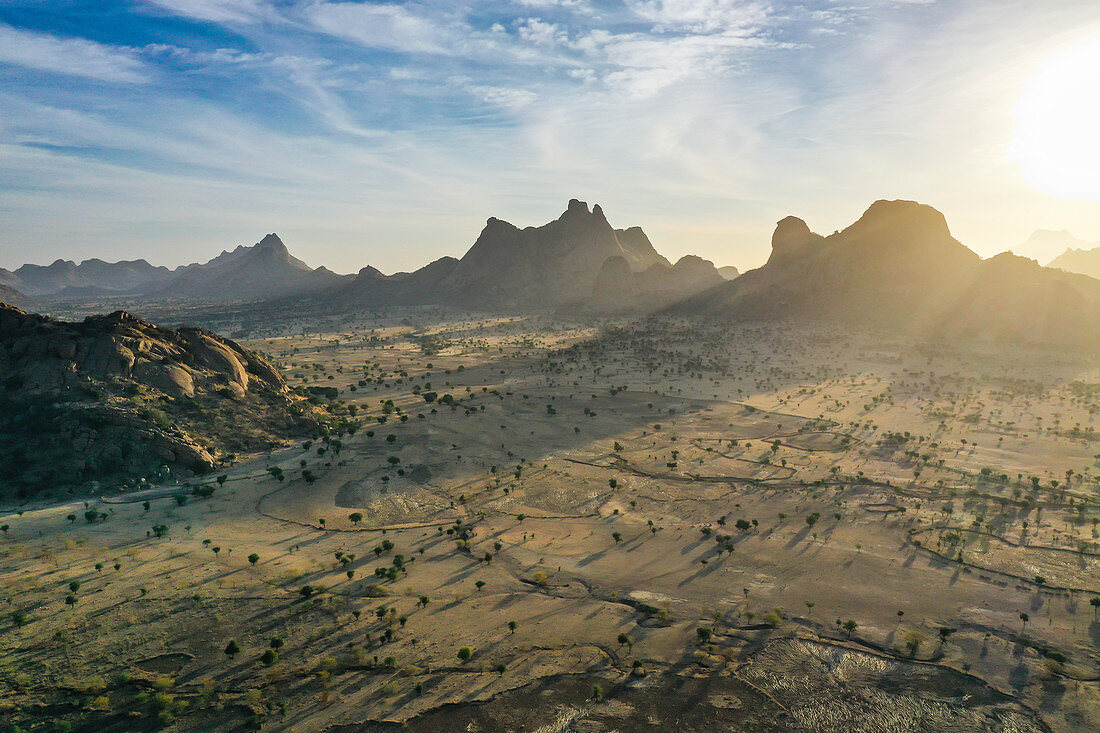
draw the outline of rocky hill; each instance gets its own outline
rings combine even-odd
[[[152,291],[151,295],[223,301],[262,300],[291,296],[332,287],[350,278],[336,274],[323,267],[314,269],[292,255],[279,237],[272,232],[253,246],[240,246],[231,251],[225,251],[208,262],[180,267],[166,282]]]
[[[949,337],[1091,346],[1100,343],[1100,282],[1043,268],[1032,261],[1006,254],[985,261],[952,237],[943,215],[931,207],[908,201],[878,201],[855,224],[826,238],[812,232],[804,221],[791,216],[778,223],[766,265],[668,308],[669,314],[706,315],[743,320],[812,320],[898,330],[929,338]]]
[[[131,482],[169,470],[186,475],[202,473],[232,454],[271,447],[287,436],[315,431],[326,418],[304,398],[290,393],[278,371],[260,355],[203,329],[159,327],[121,311],[69,324],[0,304],[0,491],[13,489],[24,496],[55,488]]]

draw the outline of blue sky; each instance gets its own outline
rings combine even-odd
[[[0,0],[0,267],[65,258],[137,258],[170,265],[203,259],[276,230],[299,257],[348,273],[370,264],[390,273],[467,249],[490,215],[528,226],[555,218],[571,196],[602,204],[615,226],[642,225],[661,250],[673,257],[690,252],[744,268],[764,262],[774,221],[793,213],[824,234],[849,224],[876,198],[914,198],[943,210],[958,237],[985,256],[1020,244],[1035,228],[1068,228],[1084,239],[1100,240],[1100,202],[1045,193],[1029,186],[1009,152],[1016,125],[1014,106],[1039,63],[1064,47],[1100,33],[1100,14],[1093,0],[773,0],[511,0],[383,3],[318,0]]]

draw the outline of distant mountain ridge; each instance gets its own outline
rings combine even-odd
[[[29,264],[12,271],[0,269],[0,284],[30,296],[73,298],[121,295],[192,298],[222,301],[279,298],[332,286],[351,277],[338,275],[323,267],[314,269],[292,255],[277,234],[269,234],[253,246],[242,245],[222,253],[206,262],[179,266],[174,269],[151,265],[144,259],[111,263],[92,258],[79,263],[59,259],[47,266]]]
[[[25,264],[13,271],[0,269],[0,283],[32,296],[53,294],[69,289],[95,288],[107,291],[126,291],[153,282],[164,281],[172,275],[170,268],[153,266],[143,259],[110,263],[93,257],[78,264],[70,260],[56,260],[50,265]]]
[[[669,307],[668,314],[714,316],[736,320],[804,320],[884,328],[921,336],[1082,345],[1100,345],[1100,281],[1039,266],[1037,262],[1006,253],[984,260],[952,237],[943,215],[932,207],[910,201],[877,201],[853,225],[826,238],[811,231],[804,221],[791,216],[779,222],[773,236],[771,257],[764,266]]]
[[[1038,259],[1041,253],[1049,257],[1049,252],[1060,252],[1073,249],[1089,249],[1100,245],[1100,242],[1093,243],[1080,239],[1066,230],[1037,229],[1021,244],[1011,249],[1013,253]],[[1051,262],[1046,266],[1051,266]]]
[[[1046,266],[1070,272],[1081,274],[1100,279],[1100,242],[1089,243],[1074,237],[1066,232],[1060,232],[1068,238],[1066,249]]]

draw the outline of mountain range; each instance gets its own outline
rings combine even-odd
[[[608,222],[601,207],[572,199],[560,218],[541,226],[520,228],[498,218],[490,218],[471,248],[459,259],[445,256],[415,271],[386,275],[370,265],[354,276],[338,275],[323,267],[312,268],[293,256],[276,234],[269,234],[256,244],[225,251],[209,261],[174,268],[154,267],[144,260],[110,263],[95,259],[78,264],[60,259],[49,266],[25,265],[12,272],[0,269],[0,284],[40,297],[76,298],[123,294],[139,298],[180,298],[210,301],[243,301],[317,299],[336,307],[437,304],[492,310],[549,310],[560,309],[627,312],[657,308],[738,275],[734,267],[719,271],[711,262],[691,256],[674,264],[657,252],[641,227],[614,229]],[[610,277],[617,280],[611,286],[629,293],[611,304],[604,293],[595,291],[598,279],[606,286]],[[626,273],[619,277],[620,260]]]
[[[1042,267],[1036,261],[1006,253],[984,260],[953,237],[942,214],[929,206],[909,201],[877,201],[852,226],[827,237],[812,232],[805,222],[792,216],[779,222],[772,238],[772,253],[766,265],[667,308],[666,313],[687,316],[709,316],[732,320],[770,320],[811,321],[882,328],[923,337],[1088,345],[1100,344],[1100,280]]]
[[[269,234],[256,244],[225,251],[207,262],[185,265],[172,269],[150,265],[144,259],[111,263],[92,258],[79,263],[59,259],[49,266],[26,264],[13,271],[0,269],[0,284],[30,296],[75,298],[125,294],[134,296],[191,298],[217,301],[265,299],[290,296],[335,285],[351,276],[340,276],[322,267],[314,269],[292,256],[277,235]]]
[[[1086,274],[1100,275],[1100,248],[1087,251],[1071,247],[1048,267],[1007,252],[984,260],[953,237],[941,212],[913,201],[876,201],[856,223],[827,237],[812,232],[803,220],[791,216],[777,223],[767,264],[743,274],[689,254],[673,264],[657,251],[641,227],[613,228],[601,208],[573,199],[558,218],[541,226],[521,227],[490,217],[474,243],[461,258],[443,257],[415,271],[387,275],[370,266],[348,277],[308,265],[293,256],[275,233],[255,244],[224,252],[210,261],[167,270],[144,262],[59,261],[49,266],[26,265],[13,272],[0,271],[0,282],[30,295],[124,292],[147,298],[190,298],[208,301],[277,301],[294,306],[347,310],[370,306],[443,305],[487,311],[552,311],[581,314],[643,314],[659,311],[684,316],[716,316],[731,320],[808,320],[862,325],[921,335],[1074,344],[1100,342],[1100,281]],[[1049,247],[1052,242],[1080,242],[1064,232],[1039,232],[1026,245]],[[27,302],[17,292],[3,291],[15,304]]]
[[[143,260],[109,263],[99,259],[91,259],[78,263],[59,259],[49,265],[26,264],[12,272],[0,268],[0,284],[9,286],[31,296],[57,294],[68,290],[90,292],[126,291],[153,282],[167,280],[173,272],[165,267],[156,267]]]

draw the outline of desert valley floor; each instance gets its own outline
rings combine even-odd
[[[1100,731],[1100,453],[1093,428],[1100,401],[1100,369],[1092,355],[975,344],[957,351],[872,335],[658,319],[598,326],[545,317],[491,318],[426,310],[277,328],[242,342],[275,360],[292,384],[332,389],[361,427],[238,459],[206,477],[167,481],[151,489],[4,506],[0,515],[0,728],[11,730],[167,730],[412,731],[996,731],[1005,733]]]

